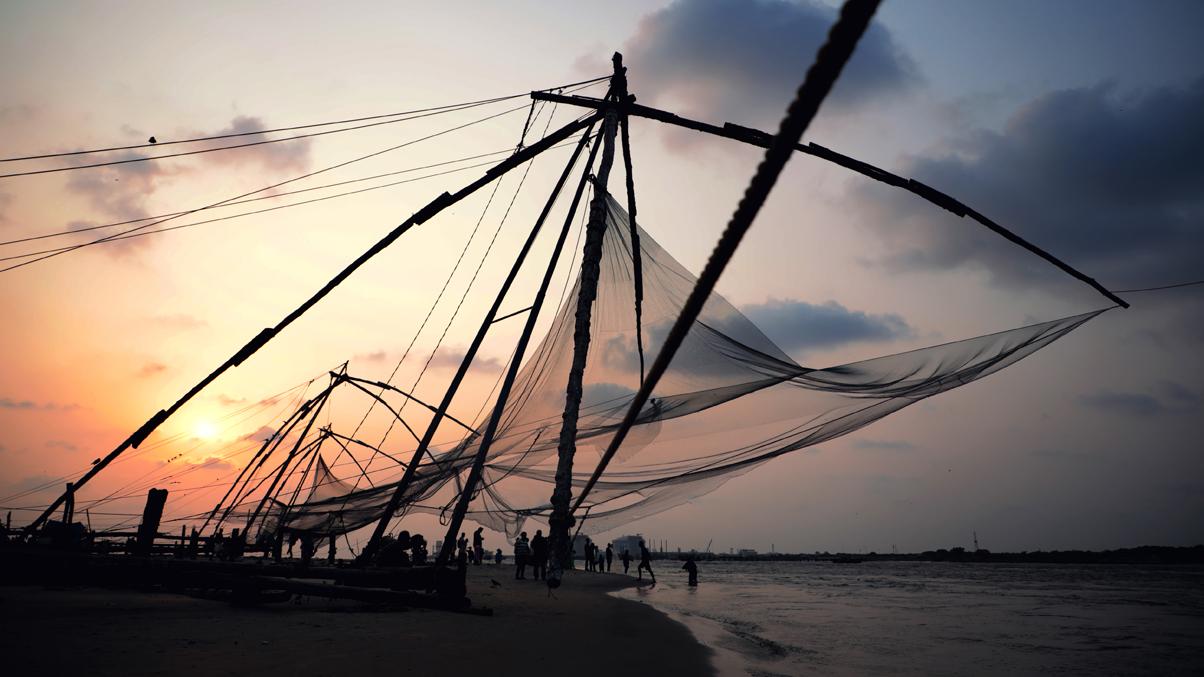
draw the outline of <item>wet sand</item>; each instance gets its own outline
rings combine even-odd
[[[698,643],[684,626],[648,606],[605,594],[634,584],[635,579],[619,575],[571,572],[553,599],[541,582],[514,580],[511,566],[470,568],[469,587],[474,606],[494,609],[492,617],[424,610],[381,611],[356,603],[310,598],[301,601],[246,608],[173,594],[82,588],[0,587],[0,653],[5,675],[350,675],[354,674],[463,675],[484,672],[491,675],[614,675],[616,670],[652,675],[710,675],[709,650]]]

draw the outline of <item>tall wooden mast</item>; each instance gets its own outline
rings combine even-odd
[[[549,520],[552,560],[552,578],[557,581],[563,567],[569,560],[571,549],[569,531],[574,521],[570,511],[572,474],[579,413],[583,390],[583,378],[591,337],[590,330],[593,303],[596,299],[606,221],[607,185],[614,157],[615,139],[619,124],[619,105],[627,99],[626,69],[622,64],[622,55],[616,52],[612,58],[614,68],[608,105],[605,109],[602,130],[602,155],[594,184],[594,195],[591,201],[580,273],[574,332],[574,350],[566,391],[566,398],[559,440],[555,488],[551,498],[552,512]]]

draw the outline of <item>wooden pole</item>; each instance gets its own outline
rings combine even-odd
[[[594,185],[594,196],[591,203],[580,274],[574,333],[574,351],[566,391],[566,398],[559,440],[555,488],[551,498],[552,512],[549,519],[550,545],[552,556],[552,579],[558,582],[563,569],[571,560],[571,543],[569,535],[573,522],[570,510],[572,473],[578,418],[582,396],[584,371],[588,355],[593,304],[596,298],[606,221],[607,185],[614,157],[614,148],[619,114],[614,103],[625,101],[627,96],[626,69],[622,63],[622,55],[616,52],[612,58],[614,70],[611,83],[611,106],[606,107],[602,131],[602,156]]]
[[[136,549],[137,553],[143,555],[150,554],[160,523],[168,493],[167,489],[150,489],[148,494],[142,517],[142,521],[137,532]]]
[[[552,205],[550,199],[533,227],[506,279],[499,290],[494,302],[481,324],[446,392],[406,468],[380,518],[369,541],[361,552],[359,561],[366,563],[374,556],[391,520],[401,506],[401,502],[410,486],[423,456],[427,451],[479,349],[521,267],[534,243]],[[597,117],[590,117],[583,126],[586,130],[556,187],[557,192],[578,157],[592,130]],[[528,148],[542,145],[542,141]]]
[[[279,471],[248,520],[243,531],[244,541],[250,537],[251,528],[284,476],[287,469],[301,447],[304,440],[309,433],[317,419],[338,379],[334,377],[330,386],[324,394],[307,422],[304,429],[286,458]]]
[[[77,490],[130,448],[136,448],[160,425],[206,387],[229,369],[239,366],[320,301],[367,262],[384,250],[415,225],[420,225],[539,154],[564,140],[577,131],[593,124],[594,117],[572,122],[546,136],[538,142],[526,147],[487,170],[484,175],[453,194],[444,192],[392,230],[333,277],[322,287],[272,327],[264,329],[217,368],[194,386],[166,409],[160,410],[74,483]],[[65,496],[60,496],[26,527],[27,532],[34,532],[65,501]]]
[[[551,283],[588,179],[589,170],[593,163],[598,147],[596,143],[592,148],[580,181],[576,189],[557,241],[526,320],[512,359],[481,440],[469,474],[461,491],[446,533],[443,546],[438,556],[437,564],[443,565],[448,562],[454,549],[455,540],[482,475],[483,469],[515,381],[521,368],[523,359]],[[548,203],[550,207],[575,163],[575,157],[566,167]]]
[[[66,485],[65,494],[67,498],[64,503],[63,518],[63,522],[65,526],[69,526],[72,522],[74,517],[75,497],[74,483],[68,482]]]
[[[870,178],[908,191],[927,201],[960,217],[968,217],[1013,243],[1040,257],[1069,275],[1091,287],[1110,301],[1126,309],[1130,304],[1092,278],[952,197],[913,178],[904,178],[882,169],[812,142],[805,144],[800,142],[793,145],[795,151],[823,159]],[[726,122],[721,126],[693,120],[665,111],[631,102],[623,107],[624,114],[637,116],[698,131],[768,149],[774,141],[774,134]],[[532,93],[533,99],[603,110],[610,104],[602,99],[544,92]]]

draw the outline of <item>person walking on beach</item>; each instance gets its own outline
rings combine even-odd
[[[606,571],[605,566],[606,565],[604,553],[602,551],[599,547],[595,546],[596,558],[596,571],[600,573],[604,573]]]
[[[475,565],[481,565],[482,563],[484,551],[483,545],[484,541],[483,532],[483,527],[479,527],[474,531],[473,542],[473,560]]]
[[[629,567],[632,560],[632,556],[627,548],[625,548],[622,553],[620,558],[622,562],[623,566],[623,572],[626,576],[629,572]]]
[[[642,580],[642,572],[646,569],[650,575],[653,584],[655,585],[655,575],[650,564],[651,556],[645,544],[641,539],[640,544],[640,562],[637,568],[637,574],[638,580]]]
[[[606,547],[605,554],[605,571],[609,573],[611,571],[613,558],[614,555],[613,550],[612,543],[608,543]]]
[[[542,530],[537,530],[530,543],[531,551],[531,560],[533,571],[533,578],[536,580],[546,580],[548,555],[549,555],[549,545],[548,541],[542,534]]]
[[[587,537],[583,549],[584,550],[585,570],[588,572],[592,571],[594,566],[593,545],[592,540]]]
[[[685,563],[682,567],[682,569],[688,571],[688,585],[691,587],[697,587],[698,583],[698,568],[693,556],[687,556]]]
[[[515,563],[516,565],[515,578],[519,580],[525,580],[525,571],[529,557],[531,552],[528,537],[526,532],[522,532],[515,542],[514,549]]]

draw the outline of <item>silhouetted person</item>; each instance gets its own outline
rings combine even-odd
[[[612,564],[614,555],[613,550],[612,543],[608,543],[606,547],[605,554],[605,571],[610,572],[612,568]]]
[[[596,572],[605,572],[605,556],[600,547],[595,546],[596,558]]]
[[[585,571],[593,571],[595,567],[595,547],[591,539],[587,538],[584,547]]]
[[[496,565],[501,565],[503,561],[504,557],[503,553],[501,548],[497,548],[495,553],[494,560]]]
[[[188,555],[190,559],[196,559],[199,551],[199,542],[200,534],[196,527],[192,527],[189,538]]]
[[[688,556],[684,564],[681,568],[688,572],[688,585],[695,588],[698,584],[698,568],[693,556]]]
[[[643,541],[640,541],[640,562],[637,568],[637,575],[638,579],[642,580],[642,572],[646,569],[650,575],[651,580],[655,585],[655,576],[650,563],[651,559],[651,555]]]
[[[479,527],[474,531],[473,540],[473,547],[474,563],[477,565],[481,565],[483,560],[484,552],[483,542],[484,544],[483,527]]]
[[[468,540],[465,533],[462,532],[456,543],[457,549],[458,550],[457,561],[464,560],[462,561],[467,561]]]
[[[547,566],[549,551],[549,545],[548,541],[542,534],[542,530],[537,530],[530,543],[532,555],[531,560],[533,567],[533,578],[536,580],[546,580]]]
[[[625,548],[622,553],[620,557],[623,565],[623,572],[625,575],[629,573],[629,567],[632,560],[633,559],[628,549]]]
[[[514,546],[515,566],[515,578],[521,580],[525,580],[525,571],[531,551],[528,539],[526,532],[522,532],[515,542]]]
[[[428,555],[427,544],[424,537],[420,534],[414,534],[410,539],[410,547],[412,555],[412,560],[414,565],[425,565]]]
[[[316,545],[310,532],[302,532],[300,537],[301,545],[301,560],[303,566],[308,566],[312,560],[316,550]]]

